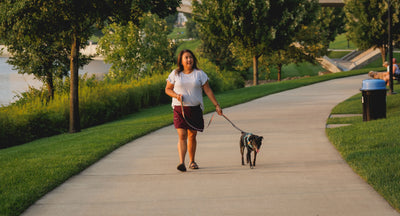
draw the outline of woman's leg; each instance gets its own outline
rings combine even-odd
[[[197,142],[196,138],[197,134],[197,131],[195,130],[190,130],[189,128],[187,135],[188,133],[187,139],[188,137],[188,150],[190,161],[191,162],[195,162],[195,157]]]
[[[188,133],[187,131],[189,130],[178,128],[177,130],[179,138],[178,143],[178,151],[180,162],[180,164],[184,164],[185,160],[185,156],[187,151],[187,145]]]

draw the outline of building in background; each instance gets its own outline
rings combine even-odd
[[[183,27],[185,26],[187,21],[188,21],[186,15],[185,17],[184,13],[180,12],[179,11],[176,23],[177,28],[178,27]]]

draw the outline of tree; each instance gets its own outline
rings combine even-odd
[[[112,64],[110,71],[107,76],[120,81],[127,81],[160,72],[174,63],[174,50],[172,47],[172,43],[168,38],[168,31],[166,21],[161,19],[157,15],[147,14],[139,20],[139,25],[134,25],[131,21],[126,25],[118,25],[116,22],[103,29],[104,36],[100,39],[98,48],[100,53],[105,56],[105,61]]]
[[[17,39],[15,40],[7,40],[12,42],[10,43],[6,43],[8,50],[12,55],[7,62],[10,64],[22,74],[32,74],[46,85],[48,94],[47,98],[49,100],[54,98],[54,78],[57,77],[61,78],[68,75],[69,59],[68,60],[69,52],[60,43],[40,40],[35,41],[32,41],[29,45]],[[60,52],[60,50],[64,50],[66,52]]]
[[[229,1],[201,0],[203,1],[193,1],[192,5],[193,9],[193,19],[197,24],[199,38],[201,39],[200,51],[202,56],[205,57],[215,64],[221,69],[228,69],[233,67],[235,59],[229,47],[232,42],[232,38],[233,36],[231,31],[233,26],[232,19],[232,12],[230,9],[232,3]]]
[[[12,65],[22,74],[32,74],[38,79],[46,84],[48,92],[48,99],[54,98],[54,88],[53,81],[55,77],[62,77],[68,75],[69,65],[69,59],[70,51],[56,34],[56,29],[51,27],[57,24],[50,18],[52,15],[40,17],[41,21],[36,25],[32,25],[31,22],[35,22],[39,19],[38,15],[42,8],[32,9],[32,3],[28,2],[12,3],[1,2],[0,5],[0,36],[9,51],[12,55],[7,62]],[[39,28],[42,30],[40,34],[28,34]],[[87,62],[87,58],[82,58],[82,63]],[[44,4],[41,6],[46,6],[49,4]]]
[[[272,23],[277,23],[276,34],[271,44],[270,49],[272,53],[271,57],[276,57],[272,60],[268,58],[273,61],[278,68],[278,80],[281,81],[281,69],[283,65],[290,63],[297,63],[306,60],[313,62],[315,58],[313,58],[319,50],[318,41],[318,35],[315,34],[316,29],[310,26],[315,23],[316,15],[319,10],[319,5],[317,0],[306,1],[308,0],[300,2],[296,1],[284,1],[274,2],[272,5],[272,10],[275,14],[272,18]]]
[[[18,70],[18,73],[25,74],[32,74],[46,85],[48,94],[46,99],[50,100],[54,98],[54,79],[58,78],[62,79],[63,77],[68,76],[70,50],[59,41],[54,41],[51,34],[45,39],[42,37],[35,40],[23,40],[19,37],[13,38],[16,36],[12,34],[6,34],[1,38],[9,38],[4,40],[8,49],[11,54],[11,56],[7,62],[12,65]],[[86,65],[90,57],[81,55],[80,58],[80,66]]]
[[[337,35],[345,32],[345,23],[346,19],[345,14],[343,8],[339,7],[321,7],[321,9],[318,14],[316,19],[315,24],[319,29],[319,34],[321,34],[321,38],[323,46],[327,48],[328,48],[330,42],[334,41]]]
[[[334,40],[337,34],[344,32],[344,11],[340,8],[324,7],[320,7],[316,4],[306,6],[309,7],[309,21],[303,23],[309,23],[306,25],[303,24],[299,30],[294,33],[293,43],[283,49],[276,50],[273,54],[269,55],[267,61],[271,64],[276,65],[278,70],[278,81],[280,81],[282,76],[282,66],[291,63],[309,62],[313,64],[317,64],[317,58],[326,54],[329,46],[329,43]]]
[[[196,23],[193,19],[191,15],[187,15],[185,16],[189,19],[188,20],[186,23],[186,27],[187,37],[189,38],[193,38],[197,39],[199,38],[199,34],[197,28]]]
[[[242,54],[233,56],[240,58],[251,56],[253,68],[253,84],[258,85],[258,72],[259,58],[274,51],[284,50],[290,46],[294,41],[294,35],[300,30],[302,26],[311,23],[315,16],[315,9],[318,2],[315,0],[286,0],[276,1],[271,0],[267,1],[255,0],[235,0],[231,1],[225,0],[221,1],[211,0],[207,0],[195,5],[195,11],[202,26],[200,34],[206,34],[210,43],[222,42],[224,49],[228,42],[231,53]],[[204,18],[203,14],[211,15],[211,17]],[[214,49],[218,49],[220,46],[211,45]],[[207,28],[208,23],[212,26]]]
[[[165,21],[166,21],[168,28],[168,32],[171,33],[173,32],[174,26],[178,16],[178,13],[175,13],[170,15],[166,17],[165,16]]]
[[[269,19],[274,18],[270,16],[273,14],[273,1],[253,1],[237,0],[233,1],[232,10],[233,18],[232,16],[233,28],[233,46],[242,49],[247,49],[252,57],[253,65],[253,85],[258,85],[258,59],[266,53],[275,37],[277,32],[275,27],[277,27],[277,23],[271,23]]]
[[[137,24],[140,16],[144,13],[149,11],[164,17],[173,12],[175,12],[180,2],[179,0],[102,0],[93,1],[85,0],[70,0],[38,1],[23,0],[19,1],[2,1],[0,4],[0,32],[3,32],[16,35],[15,37],[28,42],[32,40],[46,39],[48,33],[53,34],[55,41],[59,41],[64,45],[69,47],[70,53],[70,78],[71,82],[70,95],[70,124],[69,131],[72,133],[80,131],[79,103],[78,90],[79,50],[86,46],[86,42],[92,33],[91,29],[94,24],[101,27],[106,20],[111,20],[115,22],[126,22],[129,20]]]
[[[382,62],[384,62],[386,58],[387,47],[388,43],[388,14],[387,16],[388,7],[387,0],[346,0],[344,9],[346,14],[348,36],[355,44],[360,49],[365,50],[374,47],[380,49],[382,57]],[[394,36],[393,41],[400,41],[400,1],[391,1],[392,7],[395,10],[392,10],[392,35]]]

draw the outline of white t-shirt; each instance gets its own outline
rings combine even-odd
[[[167,79],[170,83],[174,85],[173,89],[177,94],[181,94],[183,97],[183,106],[196,106],[200,105],[202,110],[204,110],[202,90],[202,86],[208,81],[208,77],[206,73],[201,70],[195,69],[189,74],[185,74],[181,72],[177,75],[175,72],[175,70],[171,72]],[[172,107],[176,106],[180,106],[181,104],[176,98],[172,98]]]

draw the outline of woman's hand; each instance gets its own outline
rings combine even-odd
[[[209,85],[208,81],[203,85],[203,89],[206,94],[211,101],[215,106],[216,107],[216,111],[219,115],[223,115],[223,113],[221,108],[217,101],[213,92],[210,86]]]
[[[180,94],[176,94],[176,99],[180,102],[184,101],[183,100],[183,96]]]
[[[220,116],[223,115],[223,112],[219,104],[217,104],[216,107],[216,111]]]

